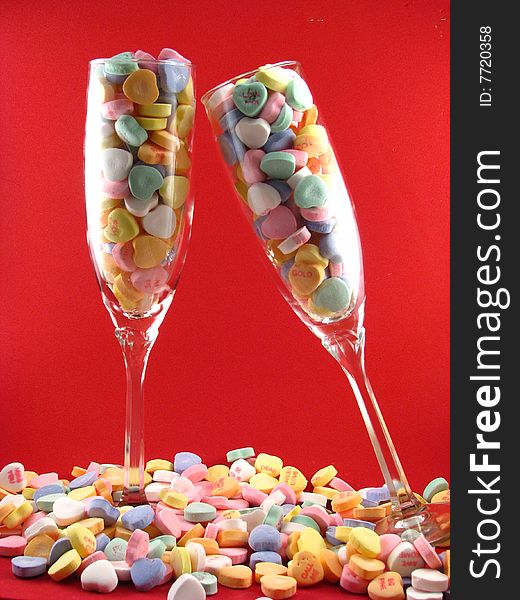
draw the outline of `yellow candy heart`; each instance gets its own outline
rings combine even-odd
[[[314,292],[325,279],[325,272],[323,267],[319,265],[308,264],[295,262],[295,263],[289,272],[289,280],[294,291],[297,295],[304,296],[309,296]]]
[[[295,262],[297,263],[314,264],[319,265],[325,268],[329,265],[329,260],[321,255],[318,246],[308,243],[299,248],[296,253],[295,258]],[[329,479],[326,483],[328,483]]]
[[[266,473],[274,477],[278,477],[283,466],[283,461],[279,457],[268,455],[270,454],[262,453],[257,456],[257,457],[254,465],[258,473]]]
[[[176,209],[180,208],[185,202],[189,189],[189,179],[181,175],[175,175],[171,176],[164,177],[163,183],[159,191],[159,193],[164,203],[171,208]]]
[[[280,483],[284,483],[288,485],[294,490],[296,494],[300,493],[304,490],[307,485],[307,480],[301,472],[297,468],[289,466],[285,466],[281,471],[280,476]]]
[[[49,576],[55,581],[60,581],[68,577],[78,569],[81,563],[81,557],[75,549],[71,549],[63,554],[49,569],[48,572]]]
[[[134,216],[129,213],[126,209],[120,208],[116,208],[108,214],[108,223],[104,230],[105,237],[112,242],[117,243],[124,243],[133,239],[139,232],[139,225]]]
[[[147,235],[141,235],[133,240],[134,254],[134,261],[137,266],[141,268],[151,268],[159,265],[166,256],[171,247],[161,239]]]
[[[96,540],[94,534],[86,527],[78,523],[76,523],[67,528],[68,535],[73,548],[77,551],[81,558],[85,558],[94,552],[96,548]]]
[[[170,128],[171,132],[175,134],[180,138],[184,138],[188,136],[193,126],[195,111],[194,107],[188,104],[180,104],[175,113],[174,118],[171,123]]]

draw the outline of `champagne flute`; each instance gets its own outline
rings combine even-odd
[[[261,244],[264,254],[273,266],[277,287],[297,315],[322,342],[325,349],[337,360],[351,385],[391,499],[391,513],[378,521],[376,528],[379,533],[402,533],[408,529],[420,530],[431,543],[441,543],[449,538],[449,504],[426,504],[412,492],[366,373],[364,360],[365,332],[364,326],[365,294],[361,245],[352,201],[337,163],[328,132],[323,124],[298,62],[281,62],[238,76],[208,91],[202,100],[238,196]]]
[[[185,259],[191,230],[193,201],[190,190],[192,128],[195,108],[193,81],[193,65],[174,51],[162,52],[166,57],[159,61],[143,51],[122,53],[110,58],[90,61],[85,142],[85,182],[88,247],[104,303],[115,327],[115,335],[121,346],[126,370],[126,418],[124,456],[124,475],[122,503],[139,504],[145,502],[144,423],[143,385],[148,358],[173,297]]]

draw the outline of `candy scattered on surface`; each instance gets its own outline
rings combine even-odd
[[[159,62],[146,52],[123,52],[104,62],[93,63],[90,77],[85,154],[86,159],[87,207],[90,246],[101,286],[110,302],[127,313],[143,314],[148,312],[171,292],[170,282],[174,277],[175,261],[166,258],[176,256],[189,214],[186,202],[189,198],[189,181],[191,165],[191,133],[194,119],[195,103],[191,64],[174,50],[164,49],[160,54]],[[0,487],[13,492],[22,484],[17,478],[15,465],[10,475],[6,472],[5,477],[14,479],[2,485],[4,474],[0,472]]]
[[[56,582],[77,575],[84,590],[110,594],[121,581],[131,581],[137,590],[145,592],[158,586],[169,585],[168,600],[200,600],[217,593],[219,586],[238,590],[256,586],[264,598],[292,598],[299,589],[325,581],[357,594],[366,594],[373,600],[404,600],[417,600],[441,598],[449,591],[450,549],[439,556],[423,535],[411,529],[399,536],[392,534],[379,535],[372,529],[377,518],[367,521],[352,516],[367,498],[386,514],[389,507],[387,486],[355,490],[339,476],[332,464],[319,470],[308,480],[299,469],[284,464],[282,458],[263,453],[257,455],[252,447],[229,451],[226,464],[206,466],[199,455],[180,451],[171,461],[157,458],[146,463],[145,492],[149,503],[137,507],[117,506],[124,474],[119,465],[91,463],[86,469],[74,467],[71,481],[59,480],[57,474],[29,474],[20,463],[12,463],[1,470],[24,483],[15,494],[0,487],[0,555],[11,559],[13,575],[20,578],[33,578],[47,573]],[[429,484],[433,494],[438,493],[438,479]],[[36,493],[41,490],[37,501],[25,499]]]

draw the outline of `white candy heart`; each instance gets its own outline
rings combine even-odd
[[[236,136],[250,149],[259,149],[267,142],[271,130],[270,125],[266,120],[259,118],[255,118],[243,117],[235,127]]]
[[[131,567],[124,561],[111,561],[111,563],[114,568],[117,575],[119,581],[131,581]]]
[[[28,542],[37,535],[44,534],[50,535],[52,537],[57,537],[58,532],[58,528],[56,523],[53,519],[48,517],[44,517],[28,527],[23,534],[25,538]]]
[[[416,590],[420,590],[426,592],[442,592],[447,590],[449,586],[449,579],[447,575],[434,569],[416,569],[412,574],[412,585]]]
[[[271,210],[277,207],[281,202],[281,197],[279,192],[272,186],[265,183],[255,183],[248,188],[247,199],[249,206],[254,213],[258,215],[265,215]]]
[[[17,508],[26,502],[26,498],[20,494],[7,494],[0,502],[0,507],[6,504],[13,504],[15,508]]]
[[[98,560],[87,566],[81,575],[81,585],[84,590],[102,593],[110,593],[118,586],[118,577],[116,571],[111,563],[107,560]]]
[[[170,485],[167,483],[163,483],[155,482],[146,486],[145,492],[146,498],[148,502],[157,502],[160,500],[159,495],[162,489],[170,489]]]
[[[180,476],[178,473],[171,471],[163,470],[159,469],[153,472],[153,481],[163,483],[169,483]]]
[[[220,530],[231,530],[247,532],[247,524],[241,519],[224,519],[217,524],[217,525]]]
[[[225,567],[232,566],[232,561],[229,557],[222,555],[208,555],[206,559],[204,570],[205,571],[217,576],[220,570]]]
[[[246,522],[248,532],[251,532],[254,528],[263,523],[265,518],[266,514],[262,509],[258,509],[246,514],[242,515],[242,520]]]
[[[54,501],[52,515],[58,526],[63,527],[70,525],[82,519],[85,513],[85,505],[79,501],[66,497],[61,497]]]
[[[18,462],[14,462],[5,466],[0,472],[0,488],[1,488],[8,492],[14,493],[22,491],[27,485],[27,481],[25,475],[25,469],[23,464]]]
[[[420,591],[412,587],[407,588],[406,596],[407,600],[443,600],[443,594],[438,592],[428,592]]]
[[[151,210],[158,206],[159,199],[157,192],[154,192],[150,198],[146,200],[142,200],[131,196],[125,199],[125,206],[128,211],[133,215],[137,217],[143,217],[147,215]]]
[[[192,542],[185,547],[188,549],[193,572],[199,572],[204,570],[206,558],[206,552],[204,548],[200,543]]]
[[[131,153],[126,150],[118,148],[110,148],[103,151],[102,156],[102,167],[105,178],[110,181],[121,181],[127,177],[133,165],[133,158]]]
[[[230,470],[230,476],[240,482],[248,482],[256,473],[256,468],[244,459],[238,459],[231,465]]]
[[[190,574],[183,574],[177,579],[168,592],[167,600],[206,600],[206,593],[201,583]]]
[[[105,122],[101,125],[100,129],[100,133],[102,138],[106,138],[109,137],[114,134],[115,130],[115,127],[113,122]]]
[[[186,477],[181,476],[173,479],[171,483],[171,489],[179,493],[184,494],[191,490],[195,488],[195,486],[191,480]]]
[[[424,561],[411,542],[402,542],[392,550],[387,559],[387,566],[390,571],[398,572],[401,576],[406,577],[410,576],[413,571],[424,567],[425,565]]]
[[[165,205],[159,205],[143,217],[142,223],[143,227],[148,234],[160,238],[168,238],[172,236],[176,227],[176,216],[174,211],[169,207]]]

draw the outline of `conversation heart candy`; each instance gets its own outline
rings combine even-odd
[[[271,130],[268,122],[263,119],[245,117],[239,121],[235,127],[235,132],[241,142],[250,149],[260,149],[267,141]]]
[[[110,593],[118,586],[118,577],[114,566],[107,560],[98,560],[88,565],[83,571],[80,578],[82,588],[87,591],[102,593]]]
[[[160,292],[164,287],[168,279],[168,273],[163,267],[155,267],[150,269],[138,269],[133,272],[130,277],[131,281],[135,288],[145,293],[152,294]],[[133,529],[126,525],[125,525],[129,529]],[[142,527],[138,525],[137,527],[142,528],[147,526]],[[132,518],[136,516],[133,514]]]
[[[206,592],[202,582],[195,575],[187,574],[182,574],[171,587],[168,593],[167,600],[205,600],[206,596]],[[212,575],[208,573],[207,575]]]
[[[263,235],[269,239],[283,239],[288,237],[296,231],[297,227],[297,222],[295,217],[291,210],[284,206],[281,205],[276,207],[267,214],[267,218],[262,222],[261,229]]]
[[[0,488],[12,493],[16,493],[19,492],[25,488],[27,484],[24,467],[22,463],[17,463],[13,462],[3,467],[0,473]]]
[[[157,558],[153,559],[144,558],[140,558],[131,565],[130,575],[136,589],[141,592],[146,592],[161,584],[165,577],[166,573],[166,567],[162,560]]]
[[[298,583],[298,585],[303,587],[313,585],[323,580],[324,576],[324,572],[323,567],[318,557],[314,554],[308,551],[300,551],[295,554],[288,569],[288,575],[294,578]]]
[[[309,175],[301,180],[295,189],[294,196],[295,203],[301,208],[309,208],[323,206],[327,201],[329,193],[327,187],[321,178],[316,175]]]
[[[126,197],[124,201],[126,210],[134,216],[139,217],[143,217],[147,215],[151,210],[158,206],[159,200],[157,192],[154,192],[151,197],[145,200],[140,199],[133,196]]]
[[[128,99],[138,104],[151,104],[155,102],[159,95],[159,90],[157,84],[157,79],[155,73],[148,69],[140,68],[129,75],[125,80],[123,87],[123,92]]]
[[[305,81],[300,76],[296,76],[288,82],[285,92],[287,102],[293,109],[301,111],[307,111],[313,104],[313,97]]]
[[[176,227],[176,216],[174,211],[168,206],[164,205],[160,205],[149,212],[143,217],[142,222],[143,227],[146,232],[151,235],[160,238],[168,238],[172,236]]]
[[[404,600],[405,596],[401,576],[395,572],[386,572],[373,579],[368,586],[367,592],[371,600]]]
[[[268,138],[263,148],[267,153],[286,150],[291,149],[295,138],[294,132],[290,130],[283,130],[285,131],[271,133]]]
[[[313,294],[312,299],[315,306],[319,309],[329,311],[332,313],[346,309],[350,305],[351,295],[350,289],[346,282],[338,277],[332,277],[322,282]]]
[[[137,266],[144,269],[158,266],[165,258],[171,247],[167,243],[160,239],[149,235],[140,235],[133,240],[134,254],[134,261]]]
[[[449,579],[447,575],[435,569],[420,568],[413,571],[411,575],[412,581],[412,585],[415,589],[426,592],[443,592],[447,590],[449,586]]]
[[[423,559],[413,545],[409,542],[402,542],[391,551],[387,559],[387,565],[390,570],[399,573],[402,577],[409,576],[416,569],[423,568],[425,564]]]
[[[131,153],[126,150],[115,148],[110,148],[103,151],[102,156],[102,167],[105,178],[110,181],[121,181],[127,178],[133,163],[133,159]]]
[[[142,200],[146,200],[150,198],[156,190],[160,188],[163,182],[163,178],[157,169],[146,165],[136,165],[131,170],[128,176],[128,183],[130,190],[135,197]]]
[[[287,179],[293,175],[296,167],[296,160],[294,156],[284,151],[280,151],[276,152],[270,152],[262,158],[260,166],[261,170],[272,179],[279,179],[283,180]]]
[[[248,117],[253,117],[259,114],[262,110],[268,99],[268,93],[266,88],[261,82],[251,82],[253,83],[242,84],[238,84],[234,87],[233,94],[233,100],[236,106],[242,113]]]
[[[313,293],[325,279],[325,270],[321,265],[300,263],[295,262],[290,271],[289,272],[289,280],[293,289],[298,295],[307,296]]]
[[[145,143],[148,138],[148,134],[146,130],[142,128],[133,116],[124,114],[120,116],[115,123],[115,130],[120,139],[131,146],[137,147]]]
[[[12,559],[11,564],[13,573],[16,577],[23,578],[29,578],[36,577],[46,572],[47,568],[47,562],[45,558],[41,557],[17,556]]]
[[[255,214],[260,215],[268,214],[269,211],[277,207],[281,202],[281,197],[279,192],[274,187],[269,185],[266,183],[259,182],[251,185],[247,194],[247,201],[251,209]]]
[[[188,84],[190,77],[189,68],[186,63],[173,59],[168,59],[164,62],[159,64],[159,71],[161,88],[165,91],[177,94],[183,91]]]
[[[112,242],[117,243],[124,243],[129,241],[136,237],[139,232],[139,225],[133,215],[130,214],[127,210],[120,208],[116,208],[110,212],[108,219],[108,223],[104,230],[105,237]]]

